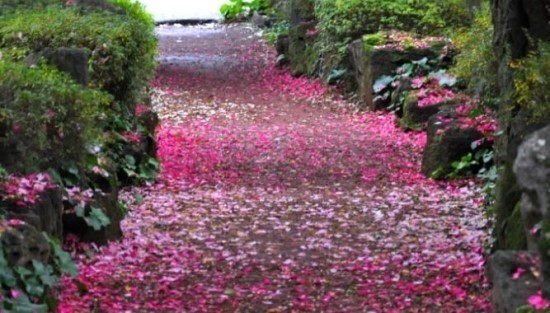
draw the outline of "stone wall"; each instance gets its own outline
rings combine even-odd
[[[550,40],[550,20],[548,11],[550,0],[491,0],[494,28],[494,38],[493,45],[496,58],[499,62],[498,77],[498,91],[500,95],[499,112],[499,121],[502,133],[496,138],[497,152],[497,162],[502,168],[496,189],[496,202],[494,207],[496,214],[496,222],[495,235],[497,239],[496,249],[520,249],[525,247],[526,242],[511,241],[507,236],[509,230],[517,226],[518,220],[510,218],[521,197],[521,192],[512,169],[519,145],[527,135],[544,126],[544,122],[535,123],[531,122],[529,113],[519,107],[510,95],[510,91],[514,89],[513,80],[513,70],[509,67],[510,60],[526,56],[529,50],[533,48],[530,43],[534,40]]]
[[[497,76],[499,101],[498,108],[498,115],[501,132],[496,138],[496,163],[502,167],[497,182],[494,209],[496,216],[495,230],[496,242],[495,249],[509,251],[498,251],[490,256],[487,266],[487,274],[493,286],[493,296],[494,312],[516,312],[517,308],[526,305],[528,297],[533,296],[539,289],[547,299],[550,295],[550,261],[545,241],[541,239],[546,231],[548,223],[548,187],[550,183],[548,172],[550,168],[547,139],[550,139],[550,127],[543,128],[549,121],[534,121],[529,111],[519,105],[513,96],[514,84],[514,70],[510,63],[525,56],[536,48],[537,42],[550,40],[550,0],[491,0],[494,28],[493,46],[495,55],[499,63]],[[529,253],[522,251],[511,251],[528,249]]]

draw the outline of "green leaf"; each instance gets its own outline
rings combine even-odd
[[[35,271],[35,275],[38,276],[44,285],[51,287],[55,286],[57,283],[57,279],[53,274],[53,268],[49,265],[45,265],[41,262],[37,260],[32,260],[32,263]]]
[[[27,295],[22,292],[17,299],[4,299],[4,301],[8,306],[7,310],[1,311],[7,313],[9,312],[18,313],[48,313],[48,306],[44,304],[35,304],[31,303]]]
[[[125,158],[127,164],[130,165],[135,166],[136,162],[135,158],[131,155],[126,155]]]
[[[46,237],[49,243],[53,250],[55,256],[54,261],[57,266],[57,268],[61,273],[70,275],[72,277],[78,276],[78,271],[74,262],[69,253],[63,250],[60,243],[58,239],[47,235],[43,233]]]
[[[5,257],[3,249],[2,249],[0,245],[0,281],[5,285],[10,288],[13,288],[17,286],[17,280],[15,275],[11,268],[8,265],[8,263]]]
[[[85,206],[79,205],[78,204],[75,208],[76,215],[82,218],[86,217],[85,216]]]
[[[383,75],[376,80],[373,86],[373,90],[375,93],[379,93],[385,89],[394,81],[394,77],[393,76]]]
[[[430,73],[429,77],[437,80],[439,85],[443,87],[443,86],[452,87],[457,84],[457,77],[453,75],[446,73],[447,72],[443,69],[433,73]]]
[[[336,69],[331,71],[326,80],[328,84],[334,82],[342,77],[346,74],[347,70],[345,69]]]
[[[139,205],[143,204],[144,200],[143,196],[141,194],[137,193],[135,193],[135,204]]]
[[[96,231],[101,229],[101,228],[110,224],[110,220],[104,213],[101,209],[94,207],[92,207],[88,216],[84,217],[88,225],[92,227]]]

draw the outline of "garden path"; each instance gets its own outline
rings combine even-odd
[[[383,113],[353,113],[343,100],[317,82],[291,77],[286,71],[275,68],[275,54],[253,29],[243,25],[176,26],[158,27],[160,49],[158,75],[153,84],[155,108],[163,122],[157,133],[162,171],[156,184],[124,191],[124,197],[130,204],[130,212],[123,224],[125,239],[101,249],[91,258],[83,256],[79,258],[80,278],[89,290],[78,296],[77,285],[66,280],[61,303],[61,312],[458,312],[489,312],[487,288],[482,272],[483,261],[482,248],[486,238],[480,198],[473,183],[438,184],[420,176],[419,166],[425,135],[421,133],[406,133],[395,127],[393,115]]]

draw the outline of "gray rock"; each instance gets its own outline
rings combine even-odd
[[[472,152],[471,143],[477,140],[484,138],[483,134],[475,128],[462,126],[456,121],[457,115],[452,107],[442,109],[436,114],[431,117],[428,122],[427,135],[427,143],[424,151],[421,170],[423,174],[427,176],[441,179],[453,172],[452,163],[456,161],[460,161],[463,156]],[[476,149],[481,149],[486,148],[486,146],[481,146]]]
[[[427,106],[419,106],[418,91],[409,91],[407,95],[402,109],[403,111],[399,123],[401,127],[407,130],[421,130],[425,128],[427,123],[431,117],[438,113],[443,107],[447,107],[458,104],[459,100],[447,100]],[[398,87],[395,92],[398,93],[404,92]]]
[[[501,135],[495,136],[495,159],[496,163],[502,166],[496,185],[495,192],[495,202],[493,206],[496,215],[494,233],[496,238],[495,249],[514,250],[527,248],[527,242],[519,246],[515,245],[511,246],[507,243],[516,241],[515,239],[509,240],[508,235],[512,233],[508,227],[518,222],[516,221],[510,221],[514,211],[521,199],[522,193],[515,174],[513,168],[519,146],[528,135],[543,127],[544,124],[531,122],[527,110],[521,109],[512,117],[508,115],[509,110],[505,110],[500,116],[505,115],[511,119],[501,119],[500,126],[503,130]]]
[[[536,204],[545,219],[550,220],[550,130],[550,126],[548,126],[534,133],[520,146],[514,166],[514,170],[523,190],[534,205]]]
[[[486,274],[493,287],[492,291],[493,313],[515,313],[516,309],[527,304],[528,297],[536,293],[539,287],[538,281],[529,270],[536,262],[533,254],[525,252],[509,251],[498,251],[489,257],[486,266]],[[518,278],[514,280],[513,275],[520,267],[527,271]]]
[[[75,81],[84,86],[87,86],[89,82],[88,62],[89,54],[86,49],[61,47],[56,49],[51,48],[47,48],[37,53],[32,55],[27,58],[27,64],[30,66],[36,65],[41,58],[45,59],[47,63],[55,67],[59,70],[68,73]]]
[[[21,267],[30,266],[33,259],[40,261],[46,264],[49,260],[51,251],[48,241],[44,236],[31,225],[21,225],[14,228],[11,228],[3,233],[0,234],[0,244],[4,249],[5,255],[9,265],[12,267]]]
[[[287,35],[279,35],[275,44],[275,47],[278,55],[284,55],[288,54],[289,46],[289,36]]]
[[[522,210],[525,216],[530,218],[526,221],[530,224],[535,223],[537,215],[542,216],[543,228],[544,233],[550,223],[550,126],[548,126],[534,133],[520,146],[514,166],[514,171],[524,194],[522,201],[525,206]],[[541,267],[542,279],[541,286],[545,295],[550,295],[550,249],[548,245],[550,240],[542,236],[539,241],[538,245],[541,258]]]
[[[362,39],[357,39],[352,42],[347,48],[348,62],[351,66],[354,76],[359,95],[366,95],[366,85],[362,83],[367,64],[366,57],[366,53],[364,48],[364,44]],[[366,108],[365,98],[364,96],[359,96],[359,103],[360,108]]]
[[[538,233],[532,232],[532,230],[542,219],[542,214],[538,208],[534,204],[527,195],[524,194],[521,199],[520,203],[520,207],[521,217],[524,227],[524,231],[526,235],[527,243],[527,247],[529,251],[538,251],[538,246],[540,237]]]
[[[496,249],[506,249],[506,237],[509,232],[507,228],[508,221],[521,197],[521,192],[512,168],[516,155],[518,146],[523,140],[525,136],[544,126],[531,123],[524,109],[521,109],[510,95],[509,91],[514,89],[513,76],[513,69],[509,67],[510,58],[520,58],[525,56],[531,48],[531,44],[543,40],[550,41],[550,30],[548,6],[548,0],[493,0],[491,5],[494,28],[493,47],[498,65],[498,73],[496,73],[498,84],[495,97],[499,97],[498,117],[502,135],[496,137],[495,143],[497,164],[503,168],[496,183],[495,202],[493,208],[496,214],[495,225]]]
[[[33,226],[40,232],[45,232],[49,235],[53,236],[57,238],[61,238],[63,231],[62,219],[63,209],[62,196],[59,188],[47,190],[38,195],[36,203],[26,206],[19,206],[12,203],[2,203],[6,211],[6,218],[12,218],[19,219],[24,221],[28,224]]]
[[[311,21],[311,20],[315,19],[314,6],[314,0],[290,0],[289,9],[288,16],[289,14],[289,19],[291,27],[299,24],[303,22]]]
[[[269,18],[265,16],[260,14],[256,11],[255,11],[252,16],[251,20],[254,25],[260,28],[263,28],[268,27],[269,19]]]
[[[373,86],[376,80],[384,75],[393,75],[395,71],[399,66],[412,61],[419,60],[425,57],[431,59],[439,57],[444,45],[435,45],[431,48],[420,49],[418,48],[405,49],[393,48],[387,48],[375,49],[371,51],[366,51],[362,39],[353,42],[348,48],[349,56],[358,89],[358,94],[361,102],[365,104],[370,110],[380,110],[388,107],[390,103],[390,98],[386,101],[374,101],[374,95]]]
[[[290,27],[289,32],[289,43],[287,56],[292,73],[293,76],[312,75],[315,70],[315,66],[319,58],[319,52],[314,48],[315,36],[309,36],[307,31],[315,29],[316,25],[316,21],[310,21],[306,22],[302,22]]]

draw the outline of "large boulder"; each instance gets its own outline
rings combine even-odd
[[[290,0],[289,2],[287,15],[288,13],[289,20],[291,27],[298,25],[303,22],[311,21],[311,20],[315,19],[314,9],[314,5],[315,5],[313,0]]]
[[[481,140],[485,138],[484,134],[476,127],[462,122],[463,117],[456,113],[454,107],[447,107],[431,117],[428,122],[427,133],[427,143],[424,151],[421,170],[424,175],[435,178],[444,178],[454,171],[453,162],[460,161],[462,157],[472,152],[472,143]],[[479,146],[475,149],[481,149],[486,148],[486,142]]]
[[[536,244],[539,248],[539,252],[541,257],[542,289],[546,296],[550,296],[550,239],[547,238],[548,230],[548,225],[550,225],[550,126],[548,126],[534,133],[520,146],[514,166],[514,171],[524,194],[522,201],[524,206],[523,214],[527,219],[528,223],[535,225],[537,217],[543,217],[538,223],[542,222],[541,229],[541,236]]]
[[[53,189],[48,189],[39,194],[35,203],[22,205],[18,205],[10,202],[1,202],[6,210],[6,218],[11,219],[16,219],[21,220],[28,224],[33,226],[40,232],[45,232],[49,235],[53,236],[57,238],[61,238],[63,231],[62,217],[63,211],[63,207],[61,191],[59,188],[51,188]]]
[[[0,248],[3,248],[8,264],[12,267],[26,267],[30,266],[32,260],[38,260],[45,264],[47,264],[50,260],[51,249],[48,241],[45,236],[34,227],[26,224],[21,224],[14,227],[10,227],[6,230],[0,229]]]
[[[397,68],[404,64],[425,58],[432,59],[438,58],[442,53],[443,49],[449,49],[444,42],[439,41],[433,42],[429,47],[407,47],[387,45],[366,49],[363,40],[360,39],[353,42],[348,47],[349,62],[352,66],[358,90],[360,102],[366,106],[369,110],[378,110],[386,108],[388,103],[378,101],[374,101],[374,93],[373,86],[376,80],[382,76],[387,75],[394,75]]]
[[[517,308],[527,305],[527,299],[536,293],[539,287],[538,281],[530,270],[536,262],[535,254],[515,251],[498,251],[489,257],[486,266],[486,274],[493,287],[492,291],[493,313],[515,313]]]
[[[316,24],[314,10],[314,1],[310,0],[290,0],[286,7],[286,13],[290,23],[288,36],[282,36],[278,38],[277,47],[277,51],[279,55],[285,56],[278,59],[281,61],[279,65],[288,64],[294,76],[298,76],[306,74],[309,75],[313,74],[315,65],[319,56],[318,51],[315,51],[313,44],[315,40],[315,30]]]
[[[496,59],[499,63],[497,76],[498,86],[497,92],[500,96],[499,105],[499,123],[502,135],[496,138],[496,160],[498,165],[502,167],[497,183],[494,208],[496,215],[495,225],[496,249],[522,248],[506,246],[509,221],[521,197],[521,192],[512,168],[519,145],[527,135],[543,127],[545,123],[533,123],[526,110],[521,108],[511,96],[510,90],[514,90],[513,69],[509,66],[510,58],[516,59],[526,56],[532,48],[531,44],[541,40],[550,40],[550,25],[548,21],[548,1],[544,0],[493,0],[491,4],[493,17],[494,31],[493,47]]]
[[[455,99],[441,98],[441,100],[435,103],[431,103],[428,105],[424,105],[421,100],[418,90],[413,90],[404,92],[407,92],[403,105],[401,117],[399,123],[401,127],[407,130],[421,130],[425,129],[430,118],[439,112],[442,108],[451,106],[460,102],[460,99],[456,98]]]
[[[314,72],[316,63],[319,57],[319,53],[314,47],[314,42],[316,22],[314,21],[308,21],[299,23],[289,29],[289,39],[288,52],[286,56],[288,59],[291,70],[293,76],[308,75],[312,75]]]

